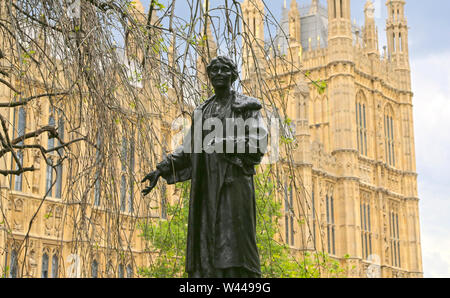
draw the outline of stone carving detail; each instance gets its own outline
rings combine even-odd
[[[14,202],[15,211],[18,212],[22,212],[23,210],[23,200],[21,199],[15,199]]]
[[[56,237],[60,237],[61,236],[62,218],[62,207],[58,206],[56,206],[54,210],[54,234]]]
[[[387,184],[388,188],[393,191],[399,193],[400,193],[400,180],[399,175],[392,172],[388,172],[387,179],[388,179]]]
[[[328,171],[333,172],[336,167],[336,158],[325,152],[324,146],[323,144],[316,141],[314,141],[311,145],[312,160],[316,160],[316,165],[319,169]]]
[[[62,207],[54,205],[47,205],[47,206],[43,215],[44,217],[43,221],[44,223],[44,232],[46,236],[60,237],[61,235],[62,221]]]
[[[81,275],[81,264],[79,255],[75,254],[71,254],[67,257],[66,261],[67,267],[67,271],[66,273],[68,278],[79,278]]]
[[[93,215],[93,217],[91,217],[91,222],[92,236],[98,245],[101,238],[101,236],[102,228],[100,224],[100,216],[98,215]]]
[[[56,206],[55,209],[55,217],[58,218],[62,218],[62,207],[58,206]]]
[[[21,232],[23,231],[23,227],[22,220],[21,218],[14,218],[13,223],[13,230],[16,231]]]
[[[27,275],[30,277],[38,277],[36,276],[37,268],[37,260],[36,253],[34,249],[33,249],[28,253],[27,262]]]
[[[7,208],[8,211],[12,210],[12,199],[7,199],[7,204],[6,202]]]
[[[372,176],[372,167],[371,165],[360,161],[360,167],[359,165],[360,175],[359,174],[361,181],[365,182],[366,183],[371,184],[373,179]]]
[[[32,190],[34,194],[38,194],[39,193],[40,179],[41,178],[40,171],[41,153],[37,150],[35,150],[33,156],[33,165],[36,170],[34,171],[33,172],[33,176],[32,180],[33,184],[32,186]],[[39,140],[41,139],[37,140],[38,144],[39,144],[41,140]]]
[[[44,221],[45,235],[50,236],[53,234],[53,216],[54,218],[53,211],[53,207],[52,205],[48,205],[45,210],[44,219]]]
[[[383,244],[385,259],[385,263],[388,264],[389,262],[389,251],[390,247],[388,238],[388,219],[386,202],[383,202],[382,212],[383,218]]]

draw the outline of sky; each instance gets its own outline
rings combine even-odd
[[[410,55],[414,111],[416,158],[418,176],[419,206],[424,277],[450,277],[450,137],[450,133],[446,130],[450,128],[450,37],[448,31],[450,27],[450,19],[448,15],[450,8],[450,0],[434,0],[430,1],[416,0],[406,0],[405,13],[408,21],[409,31],[409,47]],[[387,12],[384,0],[373,0],[376,10],[375,15],[379,33],[380,49],[385,45],[385,20]],[[351,10],[352,20],[356,20],[358,25],[364,25],[364,15],[363,10],[366,0],[351,0]],[[274,15],[281,17],[281,10],[284,0],[264,0]],[[297,0],[299,6],[308,5],[312,0]],[[225,0],[209,0],[213,5],[221,4]],[[148,9],[149,0],[142,0],[144,7]],[[326,5],[326,0],[320,0],[321,4]],[[167,0],[160,0],[161,3],[167,3]],[[291,0],[287,0],[288,8]]]

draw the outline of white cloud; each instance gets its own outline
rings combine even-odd
[[[450,58],[450,52],[430,55],[411,60],[414,98],[414,114],[417,170],[419,174],[419,180],[420,215],[422,238],[422,248],[424,271],[425,277],[450,277],[450,221],[448,217],[450,213],[450,136],[449,132],[450,126]]]

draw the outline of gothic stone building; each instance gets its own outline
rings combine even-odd
[[[307,6],[299,7],[296,0],[291,0],[289,9],[284,1],[280,30],[273,43],[264,41],[263,21],[260,16],[265,7],[262,2],[246,0],[243,4],[244,21],[250,25],[245,28],[264,45],[265,50],[244,50],[244,74],[250,86],[256,67],[266,67],[265,81],[270,82],[272,73],[277,72],[277,82],[272,82],[273,89],[284,91],[287,114],[294,124],[297,145],[293,162],[305,189],[293,195],[294,199],[302,201],[307,208],[297,208],[292,204],[294,212],[308,219],[307,233],[297,225],[285,223],[285,240],[295,249],[325,251],[348,266],[348,276],[422,277],[422,265],[413,122],[413,110],[409,59],[407,19],[405,15],[405,0],[386,0],[388,15],[386,22],[387,46],[381,54],[378,43],[378,31],[375,24],[373,3],[369,0],[364,7],[365,23],[361,28],[351,21],[350,0],[328,0],[327,7],[321,6],[318,0],[312,0]],[[326,90],[320,90],[312,81],[326,82]],[[293,71],[291,67],[283,67],[283,60],[301,71]],[[286,218],[290,217],[290,210],[286,209]],[[279,75],[287,78],[280,83]]]

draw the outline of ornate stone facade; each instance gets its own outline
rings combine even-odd
[[[369,0],[364,7],[365,23],[361,28],[350,21],[350,0],[329,0],[327,7],[322,7],[318,1],[312,1],[310,5],[299,7],[296,0],[291,0],[290,8],[285,4],[280,24],[285,32],[279,31],[274,44],[267,42],[264,48],[271,54],[267,57],[256,51],[251,52],[242,60],[251,62],[243,66],[247,85],[252,87],[252,78],[256,76],[254,65],[265,68],[267,75],[263,78],[275,92],[288,95],[279,101],[285,106],[287,116],[296,124],[296,147],[294,155],[294,163],[305,189],[297,193],[299,218],[307,211],[313,227],[306,231],[299,226],[294,227],[296,240],[293,247],[299,250],[311,249],[310,245],[302,241],[305,233],[315,239],[314,248],[327,252],[349,269],[349,276],[422,277],[422,263],[419,224],[419,218],[413,123],[413,112],[408,43],[408,31],[404,0],[388,0],[386,4],[388,15],[386,26],[388,45],[384,54],[380,54],[378,43],[378,30],[375,25],[373,4]],[[244,21],[252,25],[252,18],[259,18],[264,8],[261,1],[243,1]],[[326,88],[323,92],[308,79],[326,82]],[[299,86],[309,81],[307,91],[299,92]],[[284,83],[273,79],[275,73],[283,78]],[[261,32],[260,22],[256,20],[256,32]]]

